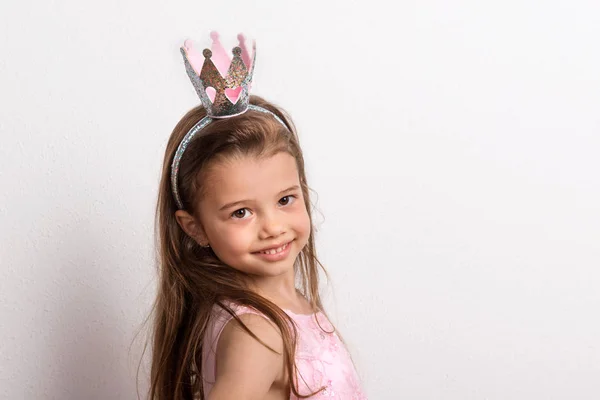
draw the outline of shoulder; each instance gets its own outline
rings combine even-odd
[[[213,390],[214,394],[227,393],[228,398],[262,398],[269,390],[275,381],[281,377],[284,366],[283,349],[283,340],[280,332],[276,325],[263,315],[251,309],[243,307],[235,310],[236,314],[240,320],[256,338],[251,335],[235,318],[231,318],[225,325],[218,340],[216,351],[216,381]]]
[[[256,311],[245,308],[236,312],[239,319],[256,337],[277,352],[283,351],[283,341],[278,327],[265,316]],[[251,347],[263,348],[272,354],[273,352],[255,339],[236,319],[233,318],[228,321],[224,327],[217,347],[217,351],[226,347],[236,346]]]

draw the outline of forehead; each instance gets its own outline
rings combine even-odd
[[[204,200],[217,205],[240,200],[253,200],[271,196],[299,182],[298,171],[294,157],[285,152],[280,152],[270,157],[264,158],[258,158],[250,156],[244,156],[218,162],[211,166],[206,175],[204,182],[206,193]]]

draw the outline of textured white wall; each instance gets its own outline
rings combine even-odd
[[[334,292],[327,290],[327,303],[351,345],[371,399],[527,400],[531,399],[600,399],[600,181],[600,75],[600,4],[596,1],[368,1],[270,1],[254,2],[76,1],[19,2],[8,0],[0,5],[0,399],[135,399],[135,370],[140,353],[140,339],[130,346],[154,295],[153,214],[160,163],[167,137],[177,120],[198,101],[185,73],[178,48],[185,38],[204,39],[211,28],[233,35],[243,30],[259,40],[255,91],[289,109],[298,124],[307,159],[310,182],[318,194],[319,250],[333,278]]]

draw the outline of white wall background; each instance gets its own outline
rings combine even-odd
[[[0,6],[0,399],[135,399],[135,371],[141,350],[140,338],[129,348],[154,296],[153,215],[160,165],[167,137],[180,117],[199,102],[185,73],[178,47],[190,36],[202,47],[211,29],[218,29],[232,40],[238,31],[247,32],[259,42],[255,92],[286,107],[298,123],[319,216],[318,249],[334,280],[326,293],[327,304],[349,342],[371,399],[529,400],[533,399],[600,399],[600,77],[600,2],[510,0],[498,1],[266,1],[254,2],[77,1],[1,2]],[[145,393],[147,368],[141,370],[140,392]]]

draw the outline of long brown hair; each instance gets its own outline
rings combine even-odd
[[[149,400],[180,400],[205,399],[202,375],[202,363],[203,337],[210,319],[213,306],[218,305],[228,312],[248,333],[271,350],[275,351],[264,343],[239,319],[228,305],[228,301],[254,308],[274,322],[282,333],[286,374],[290,384],[287,391],[303,399],[324,390],[324,386],[311,394],[299,394],[296,379],[295,351],[297,330],[293,321],[280,307],[249,289],[244,279],[245,274],[225,264],[217,258],[212,249],[201,247],[181,229],[175,218],[177,207],[172,195],[170,178],[172,161],[177,148],[184,136],[207,112],[199,105],[187,113],[174,128],[167,145],[157,203],[156,218],[159,281],[153,309],[152,355]],[[285,112],[271,103],[257,96],[250,96],[250,103],[272,111],[286,124],[285,128],[270,115],[250,110],[234,118],[215,120],[202,130],[189,144],[180,163],[179,174],[179,193],[185,209],[194,216],[194,205],[203,195],[203,181],[207,166],[213,161],[241,155],[265,157],[284,151],[295,157],[300,183],[311,226],[308,242],[295,260],[294,269],[300,292],[307,298],[313,310],[325,313],[319,293],[319,266],[329,280],[327,272],[317,258],[310,198],[304,167],[304,161],[295,126]]]

